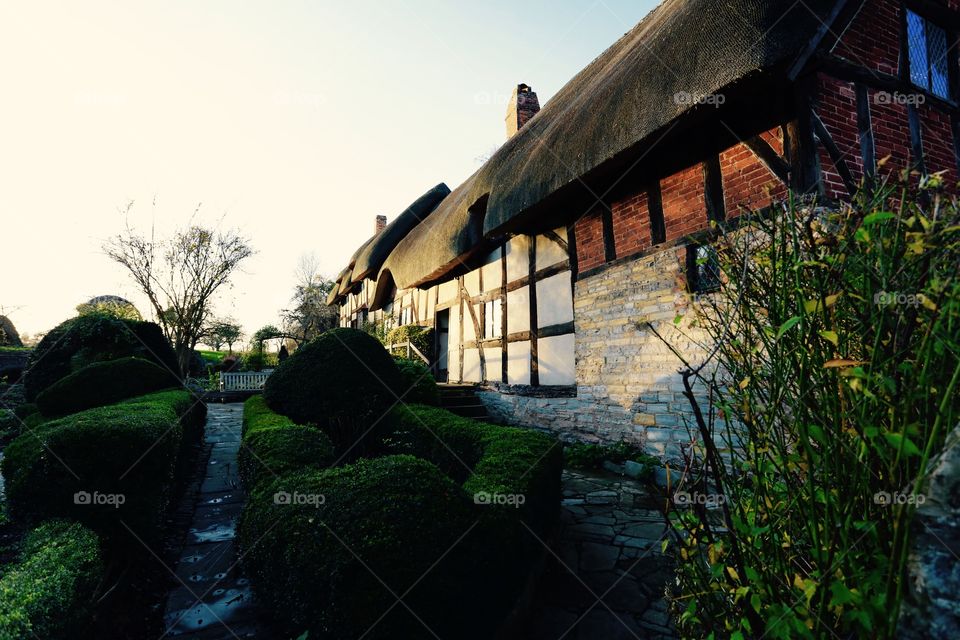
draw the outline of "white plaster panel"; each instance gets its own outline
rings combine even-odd
[[[563,335],[538,339],[538,362],[539,380],[541,385],[570,385],[575,384],[575,339],[573,334]]]
[[[569,271],[564,271],[537,283],[537,320],[539,327],[544,327],[573,321],[573,298],[571,282],[571,275]]]
[[[507,274],[508,282],[514,281],[529,275],[529,238],[526,236],[517,236],[510,239],[506,245],[507,267]]]
[[[507,347],[508,351],[508,383],[525,385],[530,383],[530,345],[529,341],[521,341],[519,342],[508,343]]]
[[[530,329],[529,306],[529,287],[522,287],[514,291],[507,292],[507,311],[508,317],[506,331],[512,333],[527,331]]]
[[[451,281],[444,282],[439,285],[439,303],[442,304],[452,301],[457,297],[457,284],[455,280],[449,280]]]
[[[542,235],[537,237],[537,245],[536,268],[539,270],[564,261],[568,259],[568,253],[554,240]],[[561,228],[554,231],[560,238],[566,240],[566,228]]]
[[[484,347],[484,353],[486,372],[486,381],[494,381],[498,382],[502,380],[502,362],[501,357],[502,349],[499,347]]]
[[[464,369],[463,382],[480,382],[480,362],[478,349],[464,349]]]

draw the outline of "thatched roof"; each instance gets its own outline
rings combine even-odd
[[[563,87],[535,116],[473,175],[442,202],[434,214],[401,240],[382,266],[401,289],[428,283],[457,269],[470,254],[483,251],[505,233],[521,231],[526,227],[560,226],[571,220],[561,206],[543,207],[545,200],[563,204],[563,194],[606,167],[623,167],[641,159],[655,141],[660,149],[668,147],[677,121],[693,113],[718,112],[715,106],[684,97],[703,97],[735,90],[753,77],[786,76],[786,70],[819,34],[821,26],[841,0],[687,0],[667,0]]]

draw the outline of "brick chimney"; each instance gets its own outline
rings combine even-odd
[[[511,138],[522,127],[540,110],[540,107],[537,95],[528,85],[520,83],[515,89],[507,108],[506,121],[507,139]]]
[[[377,215],[375,221],[375,236],[384,230],[387,224],[387,217],[384,215]]]

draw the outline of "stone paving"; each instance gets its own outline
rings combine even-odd
[[[661,552],[661,541],[666,533],[666,525],[656,502],[644,485],[628,478],[600,472],[592,473],[568,470],[563,473],[562,523],[558,538],[543,574],[534,606],[530,639],[535,640],[570,640],[671,639],[679,637],[670,621],[664,596],[665,587],[673,577],[672,560]]]
[[[243,404],[210,404],[204,438],[204,452],[201,462],[205,464],[205,472],[185,498],[184,508],[191,511],[189,529],[176,566],[177,586],[169,594],[165,609],[164,622],[167,636],[203,640],[266,638],[272,637],[262,624],[249,582],[242,574],[239,564],[235,536],[236,521],[245,501],[245,494],[237,472],[237,455],[240,444]]]

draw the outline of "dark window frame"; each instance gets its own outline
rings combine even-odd
[[[686,275],[689,294],[706,294],[718,291],[722,285],[721,273],[716,249],[712,245],[706,244],[688,244],[686,250]],[[701,250],[707,251],[708,256],[701,256]]]
[[[900,40],[901,52],[899,68],[899,77],[917,91],[935,100],[955,107],[958,103],[957,99],[959,78],[958,73],[957,30],[946,17],[929,9],[926,3],[916,0],[907,0],[901,4],[901,29]],[[930,40],[926,35],[926,25],[931,25],[944,33],[947,54],[945,63],[946,67],[946,95],[942,95],[933,90],[933,72],[929,54]],[[924,42],[927,49],[923,54],[927,64],[926,85],[921,85],[914,82],[912,70],[909,25],[909,16],[911,12],[923,21],[925,31]]]

